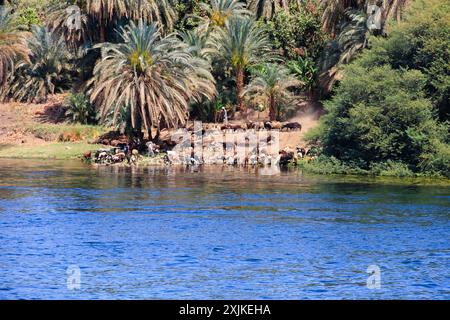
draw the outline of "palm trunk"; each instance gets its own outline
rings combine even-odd
[[[105,22],[103,18],[103,4],[102,4],[100,9],[99,20],[99,41],[100,43],[104,43],[106,41],[105,32],[105,27],[104,22]]]
[[[242,95],[244,88],[244,70],[240,67],[239,66],[236,72],[236,92],[237,96],[238,108],[244,115],[246,118],[246,109]]]
[[[105,25],[104,27],[103,22],[100,22],[100,28],[99,41],[100,43],[104,43],[106,41],[105,36]]]
[[[275,104],[275,98],[272,94],[269,99],[269,115],[270,121],[276,121],[276,117],[277,117],[276,113]]]

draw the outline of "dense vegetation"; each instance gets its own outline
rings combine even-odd
[[[450,176],[449,94],[450,56],[450,3],[443,1],[433,0],[431,1],[417,1],[409,8],[403,21],[389,28],[389,37],[371,39],[371,47],[345,69],[345,76],[332,99],[325,104],[328,114],[323,117],[320,129],[310,136],[324,151],[319,159],[320,167],[332,171],[345,171],[408,175],[419,172],[429,174]]]
[[[73,92],[67,99],[70,121],[90,124],[100,122],[125,130],[130,136],[157,138],[161,128],[183,126],[188,118],[215,121],[224,107],[232,117],[238,112],[245,118],[248,109],[269,110],[270,120],[283,120],[295,109],[300,98],[306,96],[323,99],[328,112],[317,131],[311,134],[311,144],[322,154],[314,164],[303,164],[327,172],[348,172],[407,175],[417,173],[449,175],[449,35],[449,5],[447,0],[282,0],[16,0],[9,0],[0,9],[0,99],[42,103],[54,92]]]

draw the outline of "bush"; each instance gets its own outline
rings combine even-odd
[[[415,175],[410,169],[407,164],[400,162],[396,162],[389,160],[388,161],[379,163],[373,163],[370,170],[371,174],[379,176],[404,177],[410,177]]]
[[[328,114],[321,119],[321,127],[310,140],[321,143],[325,157],[334,157],[345,164],[353,164],[357,167],[369,171],[373,169],[380,174],[387,174],[393,171],[403,174],[410,175],[409,171],[416,172],[432,171],[444,175],[448,174],[449,168],[447,147],[448,137],[447,125],[439,124],[436,120],[431,101],[425,97],[426,76],[419,71],[413,70],[394,69],[387,65],[366,68],[358,61],[345,68],[346,75],[332,100],[325,103]],[[373,163],[386,163],[377,166]]]
[[[444,121],[450,119],[450,49],[450,3],[445,0],[416,0],[408,8],[403,21],[393,25],[388,28],[389,37],[385,38],[371,38],[371,50],[366,52],[360,61],[363,66],[368,68],[388,64],[395,69],[413,69],[420,70],[425,77],[425,92],[439,111],[440,117]]]
[[[70,118],[71,121],[75,123],[86,124],[94,124],[96,119],[95,109],[86,96],[82,94],[71,94],[66,100],[67,107],[66,116]]]
[[[311,173],[320,174],[336,174],[359,175],[365,175],[370,174],[368,170],[361,169],[361,168],[354,164],[347,164],[332,156],[330,157],[321,154],[318,158],[312,161],[306,159],[298,161],[298,166],[303,169]]]

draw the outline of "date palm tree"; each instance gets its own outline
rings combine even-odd
[[[60,34],[65,35],[68,40],[75,40],[79,41],[89,35],[90,30],[92,34],[92,26],[96,25],[98,29],[97,35],[99,42],[105,42],[107,28],[116,21],[124,18],[136,21],[142,20],[149,23],[154,22],[164,25],[167,29],[172,29],[175,17],[175,13],[173,9],[173,0],[82,0],[72,1],[66,0],[51,6],[48,22],[50,29]]]
[[[236,89],[236,94],[238,101],[238,107],[246,115],[246,109],[243,97],[243,93],[245,82],[245,71],[250,67],[275,58],[269,38],[263,29],[258,25],[254,19],[247,17],[235,17],[226,22],[225,29],[220,29],[214,39],[217,47],[218,57],[224,60],[233,70],[235,75]]]
[[[168,127],[176,127],[185,123],[188,117],[188,106],[191,101],[206,97],[212,99],[215,94],[215,86],[213,78],[209,70],[209,63],[202,59],[193,57],[188,47],[174,35],[162,36],[156,24],[147,25],[141,22],[137,25],[132,22],[127,26],[119,31],[123,43],[105,43],[97,45],[102,50],[102,57],[94,69],[94,78],[89,82],[91,102],[99,107],[101,118],[105,119],[112,110],[114,111],[113,120],[114,124],[123,107],[127,108],[131,117],[131,126],[139,135],[143,126],[152,139],[152,127],[159,128],[161,122]]]
[[[214,44],[208,34],[201,32],[197,29],[193,30],[189,30],[178,33],[179,37],[181,38],[183,42],[189,46],[190,53],[194,56],[208,60],[217,53]]]
[[[204,13],[204,16],[200,17],[197,16],[196,18],[200,19],[199,29],[203,32],[211,31],[211,29],[224,28],[228,20],[233,17],[250,15],[250,11],[246,10],[246,4],[238,0],[211,0],[210,3],[203,2],[199,4],[200,8]]]
[[[248,0],[247,3],[249,9],[255,14],[257,18],[264,18],[268,19],[272,18],[277,11],[282,10],[289,12],[289,4],[294,3],[300,5],[302,1],[300,0]]]
[[[14,69],[14,62],[18,60],[28,60],[28,53],[29,51],[26,44],[26,37],[25,33],[18,31],[17,27],[13,23],[10,9],[0,6],[0,90],[5,84],[7,79],[12,73]]]
[[[342,66],[352,61],[367,45],[367,36],[372,31],[367,27],[368,16],[373,12],[366,12],[367,5],[377,5],[380,10],[379,20],[381,29],[376,32],[383,33],[384,27],[388,20],[401,20],[403,10],[410,0],[321,0],[320,3],[324,11],[322,18],[323,28],[332,34],[335,37],[328,43],[319,60],[319,84],[323,92],[327,93],[331,91],[335,83],[343,77]]]
[[[324,29],[332,33],[336,33],[341,23],[346,20],[347,16],[346,13],[350,10],[364,10],[366,5],[379,5],[382,10],[382,20],[385,21],[391,19],[400,20],[403,10],[410,0],[381,0],[377,1],[373,0],[320,0],[320,6],[322,7],[323,11],[322,21]]]
[[[136,21],[141,20],[145,22],[155,22],[166,25],[170,29],[173,25],[174,13],[170,0],[87,0],[87,9],[88,13],[96,17],[100,28],[100,42],[105,42],[105,27],[112,21],[117,18],[125,17]]]
[[[255,101],[269,108],[269,116],[271,121],[280,120],[282,110],[294,105],[297,98],[292,92],[291,89],[301,86],[303,83],[290,74],[288,69],[280,65],[274,64],[264,64],[263,66],[255,69],[252,79],[245,89],[243,94],[251,100]]]
[[[16,66],[16,71],[13,77],[9,90],[9,94],[14,100],[30,102],[46,102],[49,94],[54,94],[56,91],[69,88],[71,83],[71,72],[73,71],[70,64],[71,56],[66,47],[64,40],[53,35],[46,27],[34,26],[32,29],[32,35],[26,40],[30,51],[28,63],[24,61]]]
[[[92,26],[93,22],[89,15],[78,5],[71,5],[67,2],[57,2],[50,5],[48,14],[47,25],[50,30],[54,32],[55,35],[62,37],[71,48],[76,49],[82,44],[87,42],[92,39]]]

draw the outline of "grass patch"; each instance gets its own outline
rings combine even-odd
[[[101,145],[89,144],[85,142],[69,143],[58,143],[53,143],[35,146],[23,145],[6,145],[0,146],[0,158],[25,159],[55,159],[60,160],[75,159],[81,157],[86,151],[94,151],[103,147],[105,147]]]
[[[39,124],[31,126],[26,127],[26,131],[32,134],[38,138],[48,141],[71,142],[83,141],[88,140],[92,140],[100,136],[108,131],[108,129],[101,126],[87,125],[73,124],[64,123],[60,124]]]

